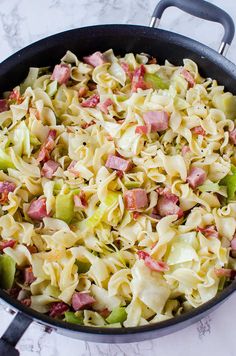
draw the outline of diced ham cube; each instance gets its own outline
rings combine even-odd
[[[54,318],[55,317],[56,317],[64,315],[65,312],[69,310],[69,309],[68,305],[63,302],[56,302],[51,304],[49,316]]]
[[[79,171],[75,169],[75,164],[76,166],[77,161],[73,160],[68,167],[67,170],[71,173],[76,177],[79,177],[80,176],[80,172]]]
[[[82,191],[78,194],[80,195],[74,195],[73,200],[74,198],[74,201],[75,207],[82,208],[86,208],[88,205],[87,198],[84,192],[85,191]]]
[[[49,179],[52,179],[53,175],[56,171],[60,165],[56,162],[52,160],[47,160],[49,161],[45,162],[43,166],[41,171],[41,175]]]
[[[107,62],[103,54],[99,51],[96,52],[92,54],[93,55],[83,57],[84,62],[88,64],[94,66],[92,67],[96,67],[105,63],[107,63]]]
[[[30,307],[31,305],[31,298],[26,298],[20,301],[21,303],[22,304],[27,307]]]
[[[127,210],[136,210],[138,209],[147,207],[148,203],[148,199],[147,194],[145,190],[140,188],[135,189],[129,190],[124,193],[124,197],[125,205]]]
[[[168,128],[169,118],[169,114],[165,111],[161,111],[157,110],[159,111],[152,111],[146,112],[143,116],[143,118],[147,126],[148,126],[151,128],[151,132],[160,132],[165,130]]]
[[[107,159],[105,166],[112,169],[124,172],[126,172],[132,168],[132,164],[130,160],[128,160],[118,157],[114,155],[110,154]]]
[[[8,196],[9,192],[13,192],[14,191],[16,187],[15,183],[7,181],[2,181],[4,182],[0,182],[0,204],[3,205],[7,203],[8,201]]]
[[[153,212],[158,215],[162,217],[164,217],[170,215],[177,215],[179,219],[183,216],[183,212],[181,208],[177,205],[179,203],[179,199],[176,195],[171,193],[168,188],[164,188],[163,190],[162,188],[158,190],[157,191],[160,196],[158,198],[157,204],[154,211]]]
[[[208,226],[204,228],[198,227],[197,227],[196,231],[198,232],[202,232],[205,237],[208,237],[219,238],[219,234],[217,230],[216,231],[216,226],[212,225],[210,226]]]
[[[236,145],[236,128],[234,129],[233,130],[229,132],[229,138],[231,142],[235,145]]]
[[[142,215],[140,212],[134,211],[132,215],[133,215],[133,219],[136,220]]]
[[[36,246],[34,245],[25,245],[27,249],[28,249],[31,254],[39,252],[38,251],[38,250]]]
[[[189,71],[183,68],[181,71],[181,73],[184,78],[188,83],[189,88],[191,88],[195,85],[195,81],[193,77]]]
[[[157,58],[150,56],[148,60],[148,64],[157,64]]]
[[[98,106],[99,109],[106,114],[108,114],[108,107],[114,104],[112,100],[112,99],[109,98],[107,99],[102,103],[99,103]]]
[[[188,175],[186,180],[189,184],[189,186],[193,189],[194,189],[199,186],[203,184],[205,181],[207,177],[206,173],[202,168],[196,167],[192,167]]]
[[[133,75],[129,67],[128,63],[127,63],[123,61],[120,63],[120,64],[122,68],[125,72],[126,74],[130,79],[131,81],[133,77]]]
[[[9,194],[9,192],[13,192],[14,191],[16,187],[15,183],[7,181],[2,181],[4,182],[0,182],[0,193],[4,193],[2,192],[7,191]]]
[[[146,126],[137,126],[135,130],[135,133],[140,134],[144,134],[145,136],[148,132],[148,127]]]
[[[47,213],[46,204],[46,199],[44,198],[39,198],[39,199],[32,201],[29,208],[27,212],[28,216],[33,220],[37,220],[39,221],[43,219],[44,217],[48,217],[51,215]]]
[[[86,129],[91,126],[96,124],[97,123],[93,120],[92,119],[89,123],[85,122],[87,123],[82,123],[81,126],[82,129]]]
[[[29,285],[33,283],[36,279],[36,278],[33,273],[32,267],[28,267],[24,269],[24,283],[27,285]]]
[[[193,128],[192,127],[191,131],[193,134],[205,136],[206,134],[205,130],[200,126],[197,126]]]
[[[20,94],[19,90],[14,89],[12,92],[10,92],[8,99],[11,101],[15,102],[14,103],[18,104],[22,103],[24,99],[23,98]]]
[[[236,277],[236,270],[224,268],[215,268],[215,274],[219,277],[224,277],[228,278],[233,279]]]
[[[81,97],[85,97],[87,95],[88,91],[89,90],[85,87],[81,87],[78,91],[78,96]]]
[[[183,145],[181,152],[184,157],[188,152],[191,152],[190,147],[186,145],[184,147]]]
[[[89,293],[81,292],[75,292],[72,297],[72,306],[75,311],[81,310],[83,309],[90,308],[96,301]]]
[[[55,80],[60,84],[66,84],[70,78],[70,68],[68,65],[64,64],[60,64],[55,66],[53,72],[51,76],[51,80]]]
[[[99,95],[95,94],[89,98],[81,103],[81,105],[82,107],[95,108],[99,102],[100,100],[100,99]]]
[[[45,143],[42,145],[38,156],[38,162],[45,162],[49,160],[50,160],[50,155],[55,146],[56,130],[50,130],[48,134],[48,136]]]
[[[231,241],[231,249],[236,251],[236,236],[234,235],[233,239]]]
[[[142,63],[138,68],[134,70],[132,80],[131,87],[131,91],[133,92],[137,92],[137,88],[138,90],[139,88],[144,90],[148,88],[147,82],[146,84],[144,80],[144,75],[146,71],[144,66]]]
[[[9,247],[13,248],[15,246],[16,242],[16,240],[10,239],[12,240],[8,240],[0,241],[0,251],[2,251],[6,248]]]
[[[118,171],[120,170],[116,171],[116,174],[118,178],[122,179],[124,175],[124,172],[122,171]]]
[[[107,308],[105,308],[100,311],[99,312],[99,313],[105,320],[111,313],[111,311]]]
[[[139,252],[138,250],[138,255],[139,259],[143,259],[145,264],[149,269],[153,271],[160,272],[168,271],[169,269],[168,265],[165,262],[161,261],[157,261],[150,256],[147,252],[140,250]]]
[[[5,99],[0,99],[0,112],[4,112],[8,110],[9,109],[7,100]]]

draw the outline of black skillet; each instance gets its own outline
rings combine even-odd
[[[80,58],[96,51],[104,51],[112,47],[117,55],[129,52],[139,53],[144,52],[158,58],[158,62],[162,64],[165,59],[178,65],[182,64],[183,58],[190,58],[198,64],[200,72],[203,76],[215,78],[230,91],[236,94],[235,84],[236,80],[236,66],[223,56],[231,43],[234,35],[234,23],[229,15],[214,5],[201,0],[161,0],[154,11],[150,27],[131,25],[103,25],[80,28],[57,34],[39,41],[19,51],[0,64],[0,92],[11,89],[25,78],[30,66],[39,67],[55,65],[68,49],[75,53]],[[174,332],[194,323],[199,320],[221,304],[233,293],[236,287],[236,280],[214,298],[201,306],[175,318],[150,325],[128,328],[103,328],[80,326],[58,321],[24,306],[19,302],[11,297],[4,291],[0,289],[0,297],[7,307],[15,316],[10,325],[0,340],[0,355],[16,355],[20,353],[14,348],[25,331],[33,321],[42,324],[48,329],[54,329],[59,333],[70,337],[97,342],[116,343],[135,342],[158,337]],[[201,18],[223,24],[225,33],[218,53],[210,48],[184,36],[174,33],[154,28],[155,24],[159,21],[164,10],[169,6],[174,6],[188,13]]]

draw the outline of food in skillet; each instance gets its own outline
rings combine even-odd
[[[236,231],[236,129],[233,122],[236,117],[236,99],[214,80],[201,78],[196,63],[186,58],[180,68],[166,61],[164,65],[157,64],[155,59],[145,55],[127,54],[123,57],[116,57],[110,49],[104,53],[97,52],[79,61],[75,55],[68,51],[61,63],[55,66],[52,72],[47,68],[31,68],[25,81],[0,100],[0,205],[0,251],[0,268],[1,286],[24,304],[38,311],[71,323],[96,326],[130,327],[162,321],[199,306],[212,298],[235,276]]]

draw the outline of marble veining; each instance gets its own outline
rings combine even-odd
[[[219,356],[235,356],[235,332],[233,324],[236,313],[236,296],[232,295],[221,307],[199,322],[183,330],[161,338],[138,343],[126,344],[104,344],[90,343],[61,336],[55,332],[47,333],[42,326],[34,323],[30,326],[17,346],[21,356],[63,356],[67,355],[80,356],[153,356],[157,355],[174,356],[184,356],[187,352],[189,356],[206,356],[210,355]],[[98,24],[113,23],[123,23],[148,25],[153,10],[158,0],[33,0],[0,0],[0,60],[3,60],[16,51],[35,41],[52,34],[73,28]],[[224,31],[220,25],[201,20],[185,14],[181,11],[171,8],[166,11],[161,22],[161,27],[193,38],[215,49],[218,48]],[[211,0],[211,2],[225,9],[236,19],[236,0]],[[0,336],[9,324],[13,316],[6,312],[0,302]],[[236,64],[236,40],[234,40],[227,57]]]

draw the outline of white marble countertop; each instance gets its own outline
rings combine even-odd
[[[144,356],[164,355],[169,356],[182,356],[187,354],[191,356],[206,356],[210,355],[219,356],[236,356],[235,342],[235,334],[233,323],[236,312],[236,295],[233,295],[225,304],[206,318],[190,327],[174,334],[154,340],[130,344],[101,344],[91,343],[75,340],[61,336],[54,332],[50,334],[46,333],[41,326],[35,324],[31,325],[17,346],[21,356],[64,356],[68,354],[79,356]],[[19,49],[50,34],[73,28],[89,25],[111,23],[148,24],[157,0],[39,0],[0,0],[0,60],[3,60]],[[220,25],[194,18],[174,8],[166,10],[160,27],[184,34],[208,45],[214,49],[218,48],[224,31]],[[212,2],[228,11],[236,22],[236,0],[211,0]],[[7,313],[0,304],[0,336],[4,332],[13,316]],[[236,41],[235,39],[228,53],[228,58],[236,64]]]

